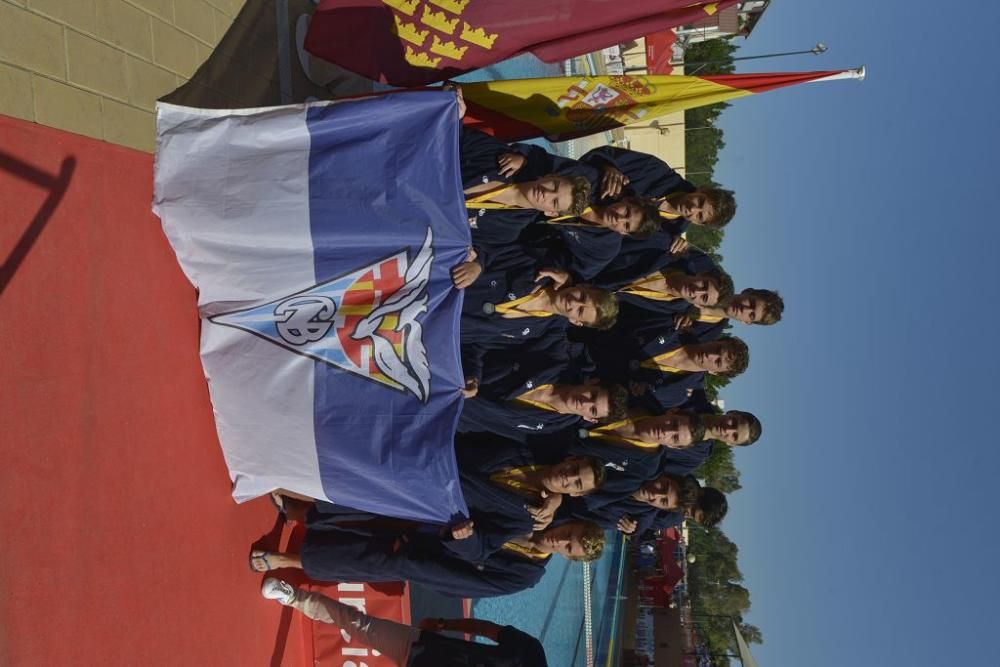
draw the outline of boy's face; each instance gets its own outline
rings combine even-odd
[[[691,355],[701,368],[710,373],[723,373],[729,371],[734,365],[736,361],[736,355],[732,347],[720,341],[698,345]]]
[[[552,302],[557,313],[566,317],[573,325],[584,326],[590,325],[597,321],[598,314],[595,299],[595,289],[579,286],[575,287],[566,287],[559,290],[554,294]]]
[[[686,195],[678,201],[675,207],[680,214],[692,224],[703,225],[712,220],[715,215],[715,210],[713,205],[705,194],[698,192],[694,192]]]
[[[521,189],[522,193],[533,208],[543,212],[547,216],[554,217],[570,209],[572,205],[573,189],[572,182],[566,177],[550,174],[534,181],[522,184]]]
[[[586,524],[578,522],[568,522],[546,530],[542,542],[551,553],[558,554],[570,559],[581,559],[587,554],[582,541],[586,531]]]
[[[689,413],[677,411],[649,419],[645,419],[636,424],[637,433],[645,442],[655,442],[665,447],[679,449],[687,448],[694,444],[691,418]]]
[[[706,438],[715,439],[730,445],[737,446],[750,441],[750,422],[748,418],[741,414],[726,413],[706,426]]]
[[[664,476],[642,485],[636,494],[638,500],[661,510],[669,511],[677,509],[679,505],[680,488],[674,479],[668,476]]]
[[[570,457],[551,467],[544,477],[544,485],[546,489],[553,492],[571,496],[581,496],[595,489],[595,478],[594,469],[589,459],[582,457]]]
[[[602,225],[621,235],[630,235],[638,229],[642,221],[643,211],[632,198],[626,198],[608,205],[604,210],[602,216]]]
[[[610,412],[610,393],[606,388],[590,384],[583,385],[572,385],[565,388],[565,403],[571,411],[588,421],[595,422],[608,416]]]
[[[751,294],[741,294],[734,296],[726,310],[728,316],[744,324],[753,324],[763,319],[765,311],[766,305],[763,300]]]
[[[720,294],[718,282],[711,274],[698,274],[687,279],[681,290],[684,299],[693,304],[700,306],[713,306],[718,303]]]

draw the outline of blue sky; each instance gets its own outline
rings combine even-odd
[[[1000,8],[985,0],[966,3],[776,0],[738,56],[804,49],[821,40],[830,46],[828,54],[746,62],[737,71],[778,71],[868,66],[868,80],[812,84],[736,101],[722,117],[726,143],[715,178],[738,192],[739,210],[722,247],[726,266],[739,286],[776,287],[786,296],[786,320],[775,328],[738,328],[753,350],[750,370],[725,390],[726,405],[759,413],[766,435],[755,447],[737,454],[744,489],[733,495],[725,530],[741,547],[740,563],[754,604],[748,620],[762,627],[766,643],[752,648],[761,666],[998,665],[990,645],[998,618],[1000,543],[994,482],[1000,463],[996,338],[998,315],[989,298],[1000,283],[998,217],[989,204],[1000,190],[996,173],[997,53],[993,44]]]

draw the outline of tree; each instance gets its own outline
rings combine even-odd
[[[731,39],[712,39],[691,44],[685,51],[685,74],[690,75],[728,74],[735,72],[735,66],[733,61],[734,55],[739,46]]]
[[[723,131],[714,125],[729,103],[721,102],[685,110],[685,163],[688,180],[698,187],[720,187],[713,178],[719,152],[725,147]],[[734,72],[733,55],[739,46],[729,40],[715,39],[693,44],[687,49],[685,70],[686,74],[721,74]],[[720,264],[722,257],[716,253],[724,237],[724,231],[695,226],[688,229],[688,238],[691,243],[711,255]]]
[[[740,632],[745,640],[749,643],[763,644],[763,636],[761,630],[757,627],[751,624],[741,623],[739,627]]]
[[[764,640],[760,628],[743,622],[743,615],[750,610],[750,591],[742,585],[743,577],[738,567],[738,547],[718,528],[695,528],[690,531],[688,552],[697,558],[688,569],[689,592],[693,613],[699,620],[698,634],[712,655],[720,655],[736,652],[736,646],[730,618],[734,619],[748,642],[760,643]],[[687,110],[685,116],[686,167],[689,180],[699,187],[720,187],[713,178],[720,150],[725,147],[723,131],[714,125],[729,105],[723,102]],[[685,74],[693,75],[728,74],[736,70],[732,59],[738,47],[733,41],[716,39],[690,45],[686,54]],[[733,450],[727,446],[715,446],[709,459],[694,473],[706,484],[728,493],[741,489],[739,472],[734,463]],[[686,236],[692,244],[709,253],[720,265],[723,257],[717,252],[724,237],[724,231],[691,225]],[[717,400],[721,390],[729,383],[728,379],[709,375],[705,384],[705,390],[709,400]],[[714,664],[729,665],[728,659],[717,657]]]
[[[731,447],[723,445],[715,445],[708,459],[695,471],[695,475],[701,479],[705,485],[714,487],[728,494],[740,489],[740,475],[733,462],[733,451]]]

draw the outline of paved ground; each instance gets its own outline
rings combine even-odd
[[[260,578],[246,567],[249,544],[266,533],[275,547],[281,530],[266,499],[238,506],[229,498],[230,481],[217,443],[208,394],[198,356],[198,321],[194,291],[181,272],[149,206],[152,195],[151,155],[8,118],[0,118],[0,255],[5,259],[0,277],[2,409],[0,413],[0,480],[5,510],[0,517],[4,545],[0,557],[0,665],[296,665],[305,659],[299,621],[259,597]]]

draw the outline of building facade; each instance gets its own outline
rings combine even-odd
[[[700,20],[694,24],[677,29],[677,34],[681,42],[690,44],[718,38],[729,38],[737,36],[748,38],[764,13],[770,5],[771,0],[748,0],[744,2],[739,2]]]

